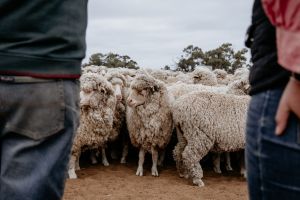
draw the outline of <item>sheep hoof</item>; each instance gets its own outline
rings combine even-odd
[[[110,165],[109,164],[108,161],[103,161],[103,165],[106,167]]]
[[[111,152],[111,157],[113,160],[117,160],[118,158],[118,156],[116,152],[114,151]]]
[[[199,186],[199,187],[203,187],[204,186],[204,182],[200,179],[194,179],[193,182],[193,184]]]
[[[161,167],[165,166],[164,165],[163,162],[158,162],[158,166]]]
[[[143,176],[143,168],[142,167],[138,167],[137,172],[136,170],[136,175],[139,176]]]
[[[124,158],[122,158],[120,162],[122,164],[126,164],[126,159]]]
[[[247,179],[247,175],[246,170],[243,170],[239,173],[246,179]]]
[[[94,165],[97,164],[97,160],[94,160],[94,159],[90,162]]]
[[[230,166],[226,166],[226,170],[229,171],[233,171],[233,168]]]
[[[157,168],[153,168],[151,169],[152,175],[153,176],[158,177],[159,176],[158,173]]]
[[[213,169],[215,173],[219,174],[223,173],[222,172],[220,168],[216,168],[214,167]]]
[[[77,179],[77,176],[74,170],[70,169],[72,170],[68,170],[69,179]]]

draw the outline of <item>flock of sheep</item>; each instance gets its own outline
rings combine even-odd
[[[132,145],[139,149],[139,158],[136,176],[143,176],[144,172],[143,165],[146,153],[150,153],[152,157],[152,165],[151,172],[152,176],[159,176],[157,166],[163,163],[166,147],[170,141],[172,134],[176,134],[178,142],[173,151],[173,156],[180,177],[190,178],[196,186],[205,186],[202,180],[203,172],[199,161],[210,152],[213,153],[214,172],[221,173],[220,164],[220,156],[224,153],[227,170],[232,170],[229,153],[243,150],[245,146],[245,129],[246,113],[250,98],[248,97],[249,85],[248,79],[249,71],[245,68],[240,68],[233,74],[228,74],[223,70],[218,69],[213,71],[206,67],[200,67],[190,73],[177,72],[162,70],[134,70],[122,68],[112,69],[101,66],[88,66],[83,68],[83,72],[80,80],[81,84],[80,99],[80,125],[74,140],[68,174],[70,178],[77,178],[75,171],[80,169],[79,160],[81,153],[87,150],[91,150],[91,162],[97,163],[96,156],[101,154],[103,166],[109,165],[106,155],[106,148],[114,141],[119,138],[122,142],[122,154],[120,162],[125,164],[128,151],[128,146]],[[242,163],[241,172],[245,176],[245,170]],[[117,155],[112,151],[112,158]]]

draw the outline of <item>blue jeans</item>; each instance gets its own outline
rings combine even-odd
[[[0,200],[50,200],[61,199],[63,194],[67,170],[73,138],[79,123],[79,85],[78,81],[72,80],[58,80],[54,81],[39,83],[10,83],[0,82]]]
[[[275,136],[275,129],[276,125],[275,118],[277,108],[284,88],[279,88],[277,89],[270,90],[254,95],[252,98],[249,106],[246,133],[246,165],[250,200],[284,199],[291,200],[300,200],[300,142],[299,138],[300,134],[299,129],[299,120],[295,115],[291,114],[289,119],[287,128],[282,136]]]

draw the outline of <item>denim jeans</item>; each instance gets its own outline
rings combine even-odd
[[[254,95],[251,100],[249,107],[246,132],[246,165],[250,200],[271,200],[275,199],[300,200],[300,160],[299,119],[293,114],[290,115],[287,128],[282,136],[275,136],[275,129],[276,125],[275,118],[277,109],[281,96],[283,92],[283,88],[279,88],[270,90]]]
[[[0,200],[50,200],[61,199],[63,195],[67,169],[73,140],[79,121],[79,83],[75,80],[52,80],[54,81],[39,83],[10,83],[0,82]]]

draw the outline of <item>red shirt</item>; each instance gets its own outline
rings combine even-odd
[[[300,73],[300,0],[262,0],[263,7],[268,17],[273,25],[276,26],[278,57],[278,62],[284,67],[289,70],[293,72]]]

